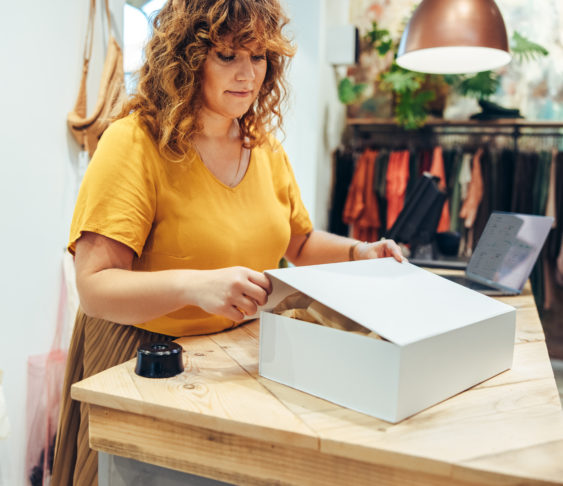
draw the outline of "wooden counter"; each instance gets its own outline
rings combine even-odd
[[[441,485],[464,484],[563,484],[563,413],[533,297],[528,289],[522,296],[501,299],[518,309],[514,368],[395,425],[341,407],[258,376],[258,343],[259,323],[255,321],[228,332],[212,335],[178,339],[184,350],[185,372],[176,377],[160,380],[141,378],[134,373],[134,359],[73,385],[72,398],[91,404],[90,441],[92,449],[240,485],[355,485],[422,484]]]

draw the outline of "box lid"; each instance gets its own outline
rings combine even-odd
[[[491,317],[513,311],[512,307],[489,297],[469,289],[407,262],[400,263],[391,258],[377,259],[270,270],[265,273],[272,278],[274,289],[281,282],[305,294],[399,345],[404,345],[465,326]],[[265,308],[274,306],[277,302],[270,302]]]

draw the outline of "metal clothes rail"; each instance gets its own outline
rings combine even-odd
[[[429,119],[424,126],[416,130],[406,130],[398,125],[391,119],[367,118],[352,118],[347,120],[347,130],[344,136],[345,145],[354,149],[362,149],[367,147],[410,148],[417,148],[439,144],[449,146],[474,147],[489,143],[512,148],[515,152],[520,149],[527,150],[549,149],[555,147],[559,148],[563,142],[563,121],[531,121],[523,119],[479,120],[457,120]],[[534,144],[533,139],[543,139],[543,142]]]

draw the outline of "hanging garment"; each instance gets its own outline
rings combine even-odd
[[[534,182],[534,189],[533,214],[544,215],[546,210],[549,188],[552,157],[551,151],[543,151],[539,153]],[[547,259],[548,251],[546,247],[543,247],[537,262],[535,264],[532,272],[530,278],[532,289],[539,312],[542,312],[547,297],[549,306],[551,304],[551,300],[549,284],[546,282],[546,278],[552,278],[551,272],[546,273],[544,267],[544,263]]]
[[[466,155],[471,156],[468,154],[462,154],[462,152],[455,150],[452,166],[450,205],[450,231],[461,232],[462,224],[458,214],[462,203],[461,194],[462,190],[461,177],[463,165],[463,161]],[[469,159],[467,164],[470,164]],[[470,177],[470,170],[469,172],[469,179]]]
[[[379,199],[386,199],[386,177],[389,161],[390,153],[383,149],[378,157],[377,166],[374,175],[374,181],[375,191]]]
[[[459,196],[455,195],[456,199],[455,204],[455,212],[451,208],[451,218],[452,230],[459,232],[461,236],[459,255],[470,256],[472,251],[468,248],[468,234],[464,224],[464,219],[460,216],[461,208],[466,200],[469,187],[471,180],[471,162],[474,154],[465,151],[462,156],[460,169],[458,178]]]
[[[429,172],[440,179],[439,187],[442,191],[446,191],[447,188],[444,164],[442,147],[436,146],[433,151],[431,167]],[[437,230],[437,232],[444,232],[449,230],[450,228],[449,202],[446,200],[443,206],[442,211]]]
[[[389,154],[388,150],[383,149],[378,152],[375,163],[373,178],[372,190],[375,195],[379,209],[380,229],[380,233],[386,231],[387,225],[387,202],[385,198],[386,182],[386,174],[389,158]]]
[[[516,153],[511,149],[502,149],[500,156],[499,173],[497,177],[498,184],[495,189],[498,195],[498,199],[497,200],[499,205],[498,210],[503,211],[510,211],[513,191],[514,174],[515,168]]]
[[[420,164],[419,162],[420,174],[418,175],[422,175],[425,172],[430,172],[431,167],[432,163],[432,157],[433,151],[428,149],[421,149],[419,157],[420,157]]]
[[[553,160],[555,176],[554,175],[555,187],[554,191],[555,195],[555,216],[557,224],[554,230],[554,236],[548,239],[547,245],[549,259],[554,265],[560,252],[561,246],[563,239],[562,235],[563,231],[563,152],[558,152]]]
[[[446,193],[438,188],[439,179],[427,172],[419,177],[411,194],[405,201],[403,208],[392,226],[386,234],[387,238],[410,245],[412,251],[416,252],[417,246],[430,244],[435,235],[446,197]]]
[[[534,196],[533,192],[536,167],[539,157],[537,153],[527,153],[519,152],[517,158],[515,168],[514,181],[512,198],[511,211],[516,212],[530,214],[532,213],[534,204],[533,205]]]
[[[453,149],[447,149],[443,150],[444,170],[445,168],[446,179],[447,193],[450,198],[454,190],[454,187],[458,184],[459,168],[460,170],[462,151],[458,148]],[[450,214],[451,212],[451,203],[450,205]]]
[[[116,40],[111,34],[111,19],[108,0],[104,1],[108,25],[109,38],[107,52],[103,68],[97,100],[94,110],[90,116],[87,115],[87,80],[93,42],[96,0],[91,0],[90,5],[89,20],[84,51],[82,77],[76,103],[73,110],[67,115],[67,122],[73,136],[80,145],[82,149],[87,151],[91,157],[95,151],[99,139],[120,107],[126,96],[124,81],[123,58],[122,52]]]
[[[376,197],[373,191],[373,183],[375,164],[378,152],[367,148],[358,160],[350,186],[342,218],[346,224],[352,225],[352,236],[359,240],[372,242],[377,240],[380,226],[379,209]]]
[[[498,210],[502,210],[501,194],[498,189],[499,189],[500,181],[504,176],[501,171],[500,151],[487,148],[482,159],[482,169],[484,169],[483,162],[486,161],[488,165],[488,174],[490,178],[488,185],[488,191],[486,191],[487,195],[490,200],[490,211]],[[484,179],[484,184],[488,184],[487,183]]]
[[[557,152],[554,148],[551,153],[551,157],[549,173],[548,193],[547,198],[545,214],[546,216],[550,216],[554,218],[552,228],[554,228],[558,225],[556,210],[556,167]]]
[[[467,152],[463,154],[463,156],[458,180],[460,187],[460,195],[461,201],[465,201],[471,180],[471,169],[472,171],[471,162],[473,156],[471,153]]]
[[[543,151],[538,154],[534,179],[533,190],[533,205],[532,210],[533,214],[545,215],[547,203],[549,187],[549,182],[552,154],[548,151]]]
[[[407,199],[411,196],[413,192],[417,182],[421,174],[420,169],[420,158],[419,154],[415,151],[409,151],[409,177],[406,190],[406,194],[405,198]]]
[[[481,152],[481,156],[479,160],[480,164],[483,190],[481,201],[477,209],[476,215],[473,224],[473,233],[474,243],[473,250],[476,247],[490,216],[492,209],[492,191],[492,179],[491,170],[492,166],[491,161],[491,154],[489,148],[485,147]]]
[[[547,201],[547,197],[549,170],[549,164],[551,160],[551,154],[548,152],[527,152],[518,154],[515,171],[515,175],[512,211],[530,214],[545,214],[545,208]],[[543,310],[544,298],[544,285],[543,258],[545,253],[543,250],[530,275],[530,279],[535,300],[537,306],[539,311]]]
[[[554,242],[557,238],[557,228],[559,221],[556,208],[556,177],[557,155],[557,150],[553,149],[551,153],[551,160],[549,174],[549,183],[545,214],[554,218],[551,230],[546,242],[542,257],[543,261],[544,283],[544,310],[549,310],[553,309],[557,300],[557,294],[555,286],[556,282],[555,268],[556,264],[553,250]]]
[[[388,165],[386,179],[387,220],[387,227],[391,228],[400,212],[403,208],[405,199],[407,185],[409,177],[409,151],[405,150],[391,152]]]
[[[555,276],[556,281],[559,286],[563,286],[563,242],[562,244],[556,261]]]
[[[352,179],[354,171],[354,157],[351,151],[338,150],[335,152],[333,165],[334,169],[334,182],[331,201],[332,201],[329,213],[329,232],[347,237],[349,231],[348,225],[342,219],[345,204],[348,192]]]
[[[480,160],[482,152],[482,149],[478,149],[473,158],[473,163],[471,175],[471,181],[469,185],[466,198],[463,203],[460,213],[460,217],[464,219],[464,226],[467,228],[472,228],[475,220],[477,213],[483,194],[483,183],[481,171]]]

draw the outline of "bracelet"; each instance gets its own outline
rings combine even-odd
[[[349,257],[349,261],[355,261],[354,255],[354,251],[357,246],[362,242],[360,241],[356,241],[356,242],[352,244],[349,248],[349,252],[348,253]]]

